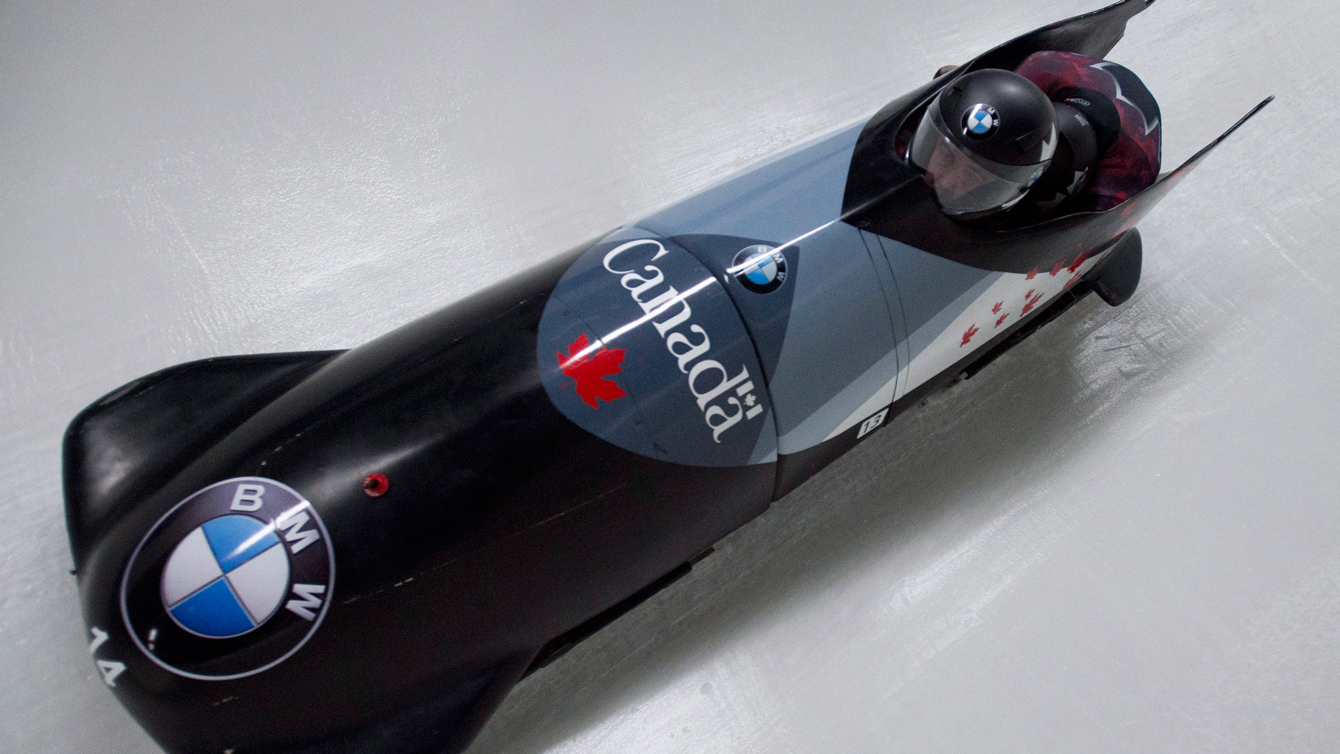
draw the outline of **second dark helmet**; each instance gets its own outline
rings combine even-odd
[[[1021,75],[1001,69],[986,69],[966,74],[948,85],[929,106],[913,138],[910,161],[923,172],[945,212],[961,219],[984,217],[1009,208],[1018,202],[1049,166],[1058,142],[1056,116],[1052,103],[1041,89]]]

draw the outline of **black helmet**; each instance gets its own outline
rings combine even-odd
[[[1100,153],[1098,135],[1089,118],[1079,109],[1067,102],[1054,102],[1058,129],[1061,137],[1050,168],[1028,195],[1026,202],[1031,204],[1042,213],[1050,213],[1067,200],[1080,192],[1086,185],[1099,161]]]
[[[965,220],[983,217],[1009,208],[1020,201],[1049,166],[1058,142],[1055,110],[1049,98],[1031,81],[1015,73],[994,68],[968,73],[947,86],[929,106],[912,141],[910,161],[924,172],[927,181],[935,191],[942,209],[949,215]]]

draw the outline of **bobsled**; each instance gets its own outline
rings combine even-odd
[[[1090,293],[1118,306],[1137,290],[1143,250],[1136,225],[1222,138],[1113,210],[1065,214],[1021,227],[981,226],[947,218],[901,148],[938,91],[959,77],[984,68],[1012,69],[1033,52],[1055,50],[1103,58],[1149,1],[1129,0],[1018,37],[924,84],[863,120],[781,153],[718,184],[353,350],[211,358],[166,369],[116,389],[77,415],[65,435],[63,463],[68,528],[91,656],[103,681],[156,742],[169,752],[458,752],[465,748],[514,685],[687,572],[712,546],[933,390],[970,375]]]

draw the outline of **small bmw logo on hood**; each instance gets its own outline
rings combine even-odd
[[[756,293],[766,293],[776,290],[784,283],[787,276],[787,265],[785,255],[773,247],[764,245],[754,245],[746,248],[737,253],[729,270],[745,288]]]
[[[296,491],[274,480],[254,476],[221,481],[192,494],[169,511],[146,535],[130,559],[122,584],[122,612],[127,628],[141,650],[158,665],[178,675],[205,680],[227,680],[246,676],[271,668],[296,652],[318,627],[329,605],[334,584],[334,560],[328,534],[314,507]]]
[[[987,139],[999,129],[1000,121],[997,111],[989,105],[980,103],[975,105],[966,112],[964,118],[964,134],[977,139]]]

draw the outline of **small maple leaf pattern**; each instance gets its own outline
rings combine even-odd
[[[979,330],[974,323],[963,335],[961,343],[961,348],[969,344],[973,338],[979,331]]]
[[[1033,267],[1027,274],[1025,280],[1033,280],[1037,275],[1039,271],[1037,267]]]
[[[1011,314],[1007,312],[1008,313],[1003,314],[996,320],[995,324],[995,328],[999,328],[1006,320]]]
[[[1050,272],[1050,275],[1054,277],[1059,274],[1061,270],[1065,268],[1065,264],[1063,260],[1062,262],[1057,262]]]
[[[1003,301],[998,301],[992,309],[992,314],[999,314],[1003,307]]]
[[[1036,293],[1031,289],[1026,296],[1026,301],[1021,311],[1020,315],[1021,317],[1029,313],[1044,296],[1040,293]]]
[[[1090,253],[1089,251],[1084,251],[1067,269],[1067,271],[1073,274],[1087,261]]]
[[[581,353],[589,348],[589,338],[584,332],[568,348],[568,354],[556,353],[559,367],[563,374],[575,381],[577,395],[593,409],[598,409],[598,400],[610,402],[626,396],[625,390],[608,377],[621,372],[621,365],[627,349],[612,349],[602,346],[592,353]]]

